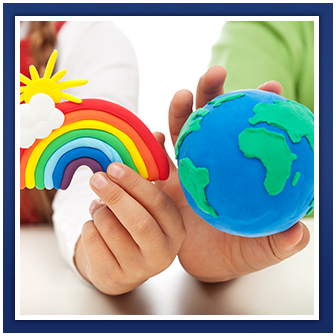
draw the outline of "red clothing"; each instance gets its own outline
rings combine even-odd
[[[20,190],[20,223],[39,223],[41,222],[40,217],[36,208],[35,204],[32,199],[30,194],[29,189],[25,188],[26,189]]]
[[[33,200],[30,196],[28,189],[20,190],[20,223],[40,223],[40,217],[37,210]],[[33,64],[33,59],[31,55],[29,33],[26,38],[20,41],[20,72],[30,79],[29,66]],[[56,34],[57,34],[66,21],[56,21],[55,25],[56,29]],[[20,157],[22,152],[22,149],[20,149]],[[25,84],[20,83],[21,86]]]

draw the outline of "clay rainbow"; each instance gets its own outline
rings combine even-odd
[[[29,148],[20,148],[20,189],[26,188],[49,189],[53,188],[65,190],[70,184],[73,175],[79,166],[86,165],[94,172],[106,170],[109,164],[113,162],[122,162],[137,172],[143,177],[151,181],[167,179],[169,174],[169,164],[165,153],[150,131],[137,116],[120,105],[100,99],[83,99],[81,103],[67,102],[62,102],[55,105],[65,116],[64,122],[61,127],[55,129],[45,138],[36,140]]]

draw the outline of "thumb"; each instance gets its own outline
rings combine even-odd
[[[169,156],[165,148],[165,135],[159,132],[154,132],[153,134],[156,139],[159,143],[165,152],[167,156],[169,163],[169,176],[167,180],[163,181],[159,180],[155,181],[155,184],[169,196],[179,208],[185,205],[186,201],[184,194],[180,185],[177,168],[174,163]]]
[[[281,96],[283,89],[280,83],[276,81],[269,81],[267,82],[262,84],[257,88],[264,91],[266,91],[273,92]]]
[[[289,229],[283,232],[273,235],[270,240],[274,254],[280,259],[283,260],[288,258],[299,252],[305,248],[308,244],[310,239],[310,234],[309,230],[306,225],[299,221]]]

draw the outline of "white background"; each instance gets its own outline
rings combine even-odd
[[[111,19],[130,39],[135,49],[138,59],[140,75],[139,116],[152,132],[159,131],[166,135],[166,148],[171,158],[173,158],[173,148],[170,141],[168,122],[168,110],[171,99],[178,90],[187,89],[195,94],[198,81],[208,68],[211,56],[211,48],[218,40],[225,21],[225,17],[215,16],[196,16],[158,17],[146,16],[132,17],[128,16],[120,17],[111,17]]]

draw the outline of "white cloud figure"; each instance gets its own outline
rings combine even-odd
[[[34,143],[36,139],[42,139],[47,137],[52,131],[54,129],[61,127],[65,118],[63,113],[59,109],[55,108],[55,103],[51,97],[42,93],[40,93],[33,96],[28,104],[20,104],[20,148],[29,148]]]

